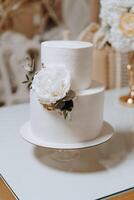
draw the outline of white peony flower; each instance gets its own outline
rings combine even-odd
[[[68,70],[67,70],[65,66],[56,64],[47,65],[46,68],[42,68],[34,77],[32,85],[32,88],[35,92],[41,103],[49,105],[55,103],[59,100],[65,97],[66,95],[70,89],[70,74]]]
[[[109,35],[107,41],[116,49],[122,52],[126,52],[133,51],[134,49],[134,0],[101,0],[101,10],[100,17],[102,21],[102,30],[107,30],[109,31],[105,34]]]

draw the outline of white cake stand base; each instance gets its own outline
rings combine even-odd
[[[79,149],[86,148],[88,148],[96,146],[106,142],[113,136],[114,132],[114,130],[112,126],[108,123],[104,121],[103,124],[103,126],[99,136],[96,138],[92,140],[83,142],[73,143],[69,144],[59,143],[51,143],[47,141],[44,141],[39,138],[35,137],[36,136],[32,133],[30,125],[30,121],[28,121],[22,126],[21,130],[21,134],[24,139],[29,142],[35,145],[43,147],[51,148],[55,150],[53,154],[52,153],[52,158],[61,161],[69,161],[79,156]]]

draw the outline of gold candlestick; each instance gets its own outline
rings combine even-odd
[[[120,103],[125,106],[129,107],[134,108],[134,65],[130,64],[127,65],[127,66],[129,81],[129,89],[130,91],[128,95],[122,96],[120,98]]]

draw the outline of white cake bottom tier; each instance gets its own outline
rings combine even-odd
[[[82,142],[87,141],[93,139],[98,136],[101,130],[103,122],[103,115],[104,93],[104,87],[102,86],[98,83],[94,81],[93,82],[91,88],[86,90],[81,91],[78,93],[78,97],[74,102],[74,107],[72,112],[71,113],[71,120],[64,119],[60,114],[55,111],[48,111],[40,104],[33,91],[31,91],[30,99],[31,109],[31,128],[34,135],[38,138],[47,142],[62,143],[68,144],[69,143]]]

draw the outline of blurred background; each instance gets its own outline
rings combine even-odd
[[[40,45],[41,41],[50,40],[79,40],[92,42],[95,34],[98,30],[100,26],[99,14],[100,6],[99,0],[28,0],[0,0],[0,106],[8,105],[26,102],[28,101],[28,90],[26,86],[21,83],[25,80],[24,60],[27,56],[35,60],[36,68],[40,67]],[[127,85],[128,81],[126,72],[127,54],[121,55],[110,46],[106,45],[103,49],[99,50],[95,48],[93,50],[93,79],[98,80],[104,84],[107,89],[115,88],[119,88]]]

